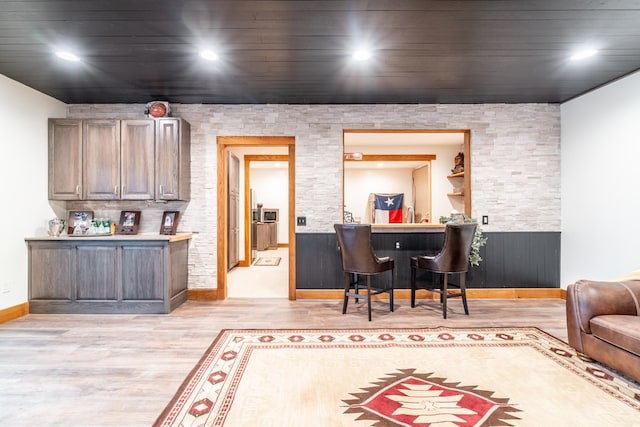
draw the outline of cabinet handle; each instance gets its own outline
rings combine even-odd
[[[159,193],[162,194],[163,194],[163,185],[160,185],[159,188]]]
[[[80,195],[79,189],[79,185],[80,184],[76,185],[76,189],[75,191],[76,195]]]
[[[122,195],[126,194],[126,186],[122,186],[121,191],[121,193]]]
[[[118,195],[118,187],[116,184],[114,187],[114,195]]]

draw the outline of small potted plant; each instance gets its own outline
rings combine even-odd
[[[471,249],[469,257],[469,261],[472,266],[478,266],[482,259],[480,255],[480,248],[485,245],[487,241],[487,237],[484,236],[481,228],[478,226],[476,229],[472,243]],[[445,224],[452,221],[457,221],[461,219],[466,223],[477,223],[477,219],[461,214],[453,214],[450,216],[442,216],[438,219],[441,224]]]

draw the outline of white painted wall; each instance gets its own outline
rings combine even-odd
[[[14,81],[0,74],[0,127],[3,131],[0,141],[3,153],[0,157],[0,181],[2,185],[2,193],[3,207],[0,211],[0,223],[2,227],[3,242],[0,246],[0,310],[23,303],[28,300],[28,289],[27,248],[24,237],[46,235],[47,221],[56,215],[48,202],[47,187],[48,177],[47,118],[52,117],[66,117],[67,110],[65,104]]]
[[[274,208],[279,209],[278,238],[278,243],[283,244],[288,243],[288,229],[289,225],[288,218],[288,170],[284,161],[284,167],[275,168],[251,168],[250,176],[251,187],[256,191],[257,198],[256,203],[263,203],[263,208]]]
[[[561,183],[562,257],[561,286],[565,288],[569,284],[579,279],[608,279],[640,269],[640,258],[637,250],[640,239],[640,221],[635,217],[640,210],[640,198],[638,192],[640,173],[637,162],[640,157],[640,76],[639,72],[561,105]]]
[[[372,193],[404,193],[404,207],[408,206],[411,202],[412,198],[412,170],[407,168],[403,169],[376,169],[375,166],[369,169],[344,169],[345,181],[344,192],[345,210],[353,213],[354,217],[359,218],[362,223],[369,223],[370,221],[367,212],[369,196]]]

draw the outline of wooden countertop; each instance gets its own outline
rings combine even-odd
[[[94,241],[98,240],[111,241],[123,240],[130,241],[163,241],[174,242],[192,239],[192,233],[179,233],[175,235],[148,234],[126,235],[95,235],[77,236],[64,234],[58,237],[45,236],[35,237],[29,237],[25,238],[25,241]]]
[[[427,223],[397,223],[395,224],[371,224],[372,232],[386,232],[390,233],[397,232],[437,232],[444,231],[445,227],[445,224]]]

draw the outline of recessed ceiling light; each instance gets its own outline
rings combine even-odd
[[[360,48],[362,49],[357,49],[353,54],[353,58],[358,61],[365,61],[371,58],[372,54],[369,50],[365,48]]]
[[[200,56],[204,59],[210,61],[216,61],[218,58],[218,56],[214,51],[210,50],[203,50],[200,52]]]
[[[81,60],[78,56],[71,52],[67,51],[59,51],[55,52],[56,56],[62,59],[72,62],[78,62]]]
[[[572,55],[570,59],[573,60],[580,60],[588,58],[593,56],[597,54],[599,50],[593,49],[586,49],[577,52],[573,55]]]

